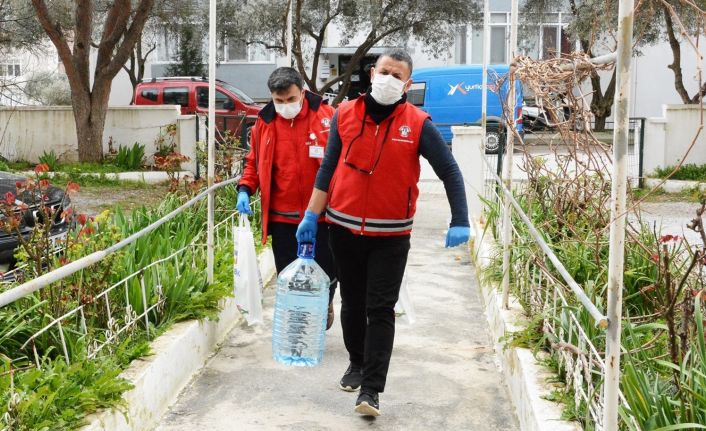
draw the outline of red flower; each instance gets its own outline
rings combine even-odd
[[[90,235],[96,232],[95,231],[93,228],[89,226],[86,226],[82,228],[79,233],[79,236]]]
[[[71,217],[73,214],[73,208],[67,208],[63,213],[62,217],[64,221],[68,221]]]
[[[49,180],[45,179],[43,179],[39,181],[39,184],[41,188],[48,188],[50,184],[49,185]]]
[[[667,234],[669,235],[665,235],[660,238],[660,242],[664,243],[672,241],[679,241],[680,237],[677,235],[673,235]]]
[[[88,218],[87,218],[86,214],[81,213],[83,214],[77,214],[77,222],[82,226],[86,224]]]
[[[49,170],[49,166],[46,164],[39,164],[35,166],[34,171],[37,175],[38,174],[50,171]]]
[[[13,205],[14,204],[16,200],[16,195],[11,192],[7,192],[5,195],[5,203],[9,205]]]
[[[657,254],[653,254],[650,258],[653,262],[658,263],[659,261],[659,255]]]
[[[16,189],[18,189],[18,191],[24,188],[25,183],[20,181],[17,181],[16,184]]]
[[[59,260],[60,265],[63,266],[67,264],[68,263],[68,259],[66,257],[62,256]]]
[[[80,191],[80,187],[77,183],[73,182],[68,182],[66,189],[66,192],[69,193],[78,192]]]

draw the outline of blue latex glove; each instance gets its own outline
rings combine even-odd
[[[237,198],[236,209],[239,213],[247,215],[252,215],[252,212],[249,206],[249,202],[250,198],[248,193],[244,191],[239,191]]]
[[[318,220],[319,216],[315,213],[311,211],[307,210],[305,214],[303,219],[298,226],[296,233],[296,238],[298,242],[303,243],[312,243],[316,239],[316,235],[318,226]]]
[[[449,248],[454,247],[467,242],[470,238],[471,234],[470,227],[464,226],[454,226],[449,228],[446,238],[446,242],[445,247]]]

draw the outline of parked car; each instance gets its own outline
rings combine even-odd
[[[408,101],[430,114],[445,140],[450,144],[452,140],[451,126],[476,124],[480,126],[482,110],[482,65],[462,65],[457,66],[416,69],[412,75],[413,83],[408,93]],[[489,65],[488,72],[486,153],[497,153],[504,135],[505,124],[496,80],[508,73],[509,65]],[[516,81],[515,110],[516,125],[519,132],[523,134],[522,115],[522,85]],[[506,97],[508,86],[506,81],[499,89],[500,96]]]
[[[155,78],[139,83],[136,88],[133,101],[135,105],[180,105],[182,115],[200,114],[208,115],[208,80],[204,77],[166,77],[164,78]],[[226,130],[230,130],[234,135],[241,137],[241,141],[246,148],[249,144],[250,131],[256,120],[262,106],[258,104],[244,92],[236,87],[222,80],[217,80],[216,87],[215,107],[216,111],[216,129],[222,133]]]
[[[66,237],[70,223],[64,220],[63,212],[71,202],[62,189],[50,185],[47,191],[48,200],[45,205],[52,210],[54,219],[50,234],[50,242],[54,244]],[[37,220],[41,215],[39,211],[39,204],[42,196],[32,196],[30,191],[24,191],[16,196],[15,204],[19,205],[23,203],[29,206],[20,222],[20,231],[23,237],[28,238],[34,228]],[[0,265],[14,265],[14,252],[19,245],[19,241],[16,234],[12,234],[0,229]],[[0,171],[0,196],[5,197],[7,193],[17,194],[16,182],[24,182],[27,178],[14,174]],[[0,218],[5,217],[0,214]]]

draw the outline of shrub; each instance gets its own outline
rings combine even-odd
[[[699,165],[695,164],[684,164],[669,178],[675,180],[705,181],[706,181],[706,164]],[[674,170],[676,166],[666,166],[668,167],[654,169],[654,175],[660,178],[667,178]]]
[[[47,165],[50,171],[57,171],[59,167],[59,162],[58,157],[52,149],[48,154],[45,150],[39,158],[39,163]]]
[[[139,170],[143,165],[145,154],[145,146],[136,142],[132,147],[119,146],[115,161],[116,165],[122,169],[127,170]]]

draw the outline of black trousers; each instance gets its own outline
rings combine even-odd
[[[282,272],[290,263],[297,259],[297,247],[296,232],[298,225],[294,224],[277,222],[269,222],[268,227],[268,232],[272,239],[272,248],[274,256],[276,269],[278,274]],[[328,223],[318,223],[315,254],[315,260],[327,274],[331,281],[329,288],[329,303],[331,303],[334,296],[337,282],[335,265],[329,245],[329,232]]]
[[[357,236],[347,229],[336,225],[330,225],[330,244],[337,267],[342,301],[341,320],[345,345],[351,362],[363,367],[362,388],[383,392],[394,342],[395,324],[394,307],[397,301],[410,247],[410,235],[382,237]]]

